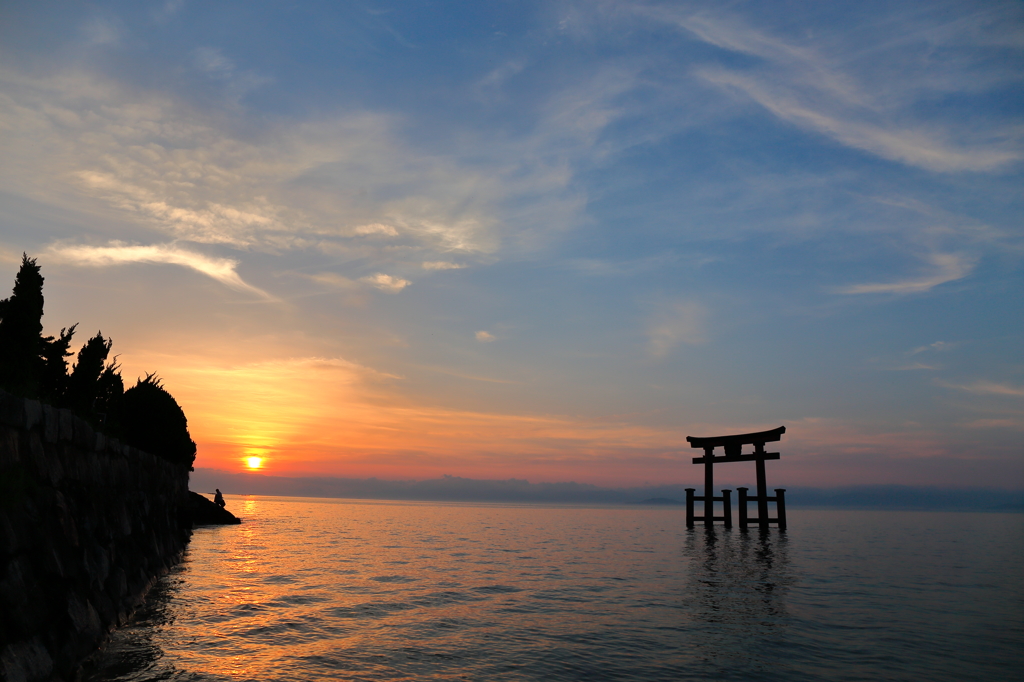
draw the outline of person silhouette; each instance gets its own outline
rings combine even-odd
[[[215,504],[222,508],[226,508],[226,503],[220,490],[216,489],[215,497],[214,500]]]

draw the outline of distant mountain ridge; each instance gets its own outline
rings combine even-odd
[[[306,497],[455,502],[594,504],[641,504],[655,506],[683,504],[686,484],[615,488],[572,482],[534,483],[521,479],[491,480],[451,476],[417,481],[387,480],[375,478],[286,477],[252,473],[237,473],[197,467],[192,475],[190,487],[197,491],[211,491],[218,487],[226,493]],[[1024,490],[977,488],[958,489],[896,485],[863,485],[831,488],[787,487],[787,502],[790,507],[864,509],[949,510],[1024,512]]]

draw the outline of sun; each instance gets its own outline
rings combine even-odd
[[[256,470],[261,468],[263,464],[263,458],[255,456],[250,456],[244,459],[249,469]]]

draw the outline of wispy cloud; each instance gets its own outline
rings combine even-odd
[[[326,285],[343,289],[357,289],[360,285],[355,281],[349,278],[339,274],[331,272],[323,272],[308,276],[313,280]]]
[[[917,362],[906,365],[889,368],[893,371],[906,371],[929,370],[935,370],[939,367],[918,362]]]
[[[492,342],[496,340],[496,337],[492,334],[486,331],[481,330],[476,332],[475,335],[476,340],[480,342]]]
[[[480,96],[488,98],[494,98],[500,91],[501,86],[509,79],[522,72],[525,65],[525,60],[521,59],[516,59],[507,62],[497,67],[490,72],[483,78],[476,83],[476,90]]]
[[[807,40],[802,43],[785,39],[747,25],[738,20],[706,13],[686,14],[674,9],[643,7],[636,11],[650,18],[678,26],[700,40],[717,47],[756,58],[758,63],[744,68],[700,67],[694,73],[710,84],[745,95],[777,117],[803,129],[825,135],[839,143],[890,160],[936,172],[997,170],[1024,158],[1017,128],[1000,129],[989,124],[972,128],[966,123],[941,125],[933,120],[925,124],[914,116],[912,98],[925,88],[926,79],[891,74],[891,79],[866,78],[850,67],[858,61],[844,57],[841,48],[822,41]],[[892,91],[899,91],[901,96],[889,96]]]
[[[656,313],[647,330],[649,354],[655,357],[664,357],[681,343],[694,345],[706,342],[706,323],[707,311],[701,304],[689,301],[669,303]]]
[[[196,49],[193,53],[194,64],[201,70],[214,77],[227,78],[234,74],[235,68],[234,63],[224,55],[219,49],[207,47],[202,47]]]
[[[427,261],[422,263],[422,268],[429,270],[442,270],[461,269],[466,267],[465,265],[446,261]]]
[[[871,153],[883,158],[934,171],[993,171],[1023,158],[1019,150],[1003,145],[957,145],[946,139],[948,133],[934,130],[935,126],[906,127],[891,123],[872,122],[855,117],[851,111],[830,111],[823,106],[814,104],[794,93],[771,88],[758,79],[720,70],[705,69],[697,72],[707,81],[739,90],[778,117],[796,125],[822,133],[847,146]],[[814,99],[826,100],[833,93],[822,84],[814,95]]]
[[[911,356],[926,352],[945,352],[951,350],[959,345],[958,343],[953,343],[942,341],[937,341],[927,345],[917,347],[906,353]]]
[[[102,267],[132,263],[172,264],[192,269],[214,279],[235,290],[258,295],[266,299],[272,298],[268,293],[245,282],[237,273],[238,260],[211,257],[173,244],[139,245],[131,245],[115,241],[108,246],[99,247],[77,245],[57,244],[50,247],[48,252],[60,260],[80,266]]]
[[[378,236],[393,237],[398,236],[398,232],[394,226],[378,223],[369,223],[371,224],[360,225],[355,227],[354,234],[363,236],[378,235]]]
[[[973,259],[954,254],[932,254],[925,259],[933,266],[931,273],[918,278],[900,280],[886,283],[871,283],[854,285],[838,288],[836,292],[842,294],[907,294],[925,292],[939,285],[964,278],[972,272],[974,265]]]
[[[0,180],[8,190],[44,201],[108,211],[115,218],[160,231],[174,239],[274,252],[318,248],[326,252],[357,251],[364,257],[388,262],[394,244],[428,262],[451,262],[451,254],[494,254],[504,245],[530,249],[545,242],[545,234],[575,224],[584,206],[578,191],[569,191],[573,174],[568,159],[593,153],[592,139],[616,117],[608,102],[629,83],[613,87],[603,77],[563,94],[544,111],[535,131],[513,139],[480,139],[469,133],[444,152],[423,150],[401,133],[403,122],[394,115],[365,111],[294,124],[255,122],[256,132],[239,134],[240,122],[200,111],[168,93],[136,91],[121,83],[77,70],[43,78],[0,69],[0,152],[8,162],[0,166]],[[202,48],[193,53],[194,68],[211,77],[240,78],[236,65],[216,49]],[[384,245],[365,238],[388,238]]]
[[[937,382],[940,386],[960,390],[979,395],[992,395],[1012,397],[1024,397],[1024,388],[985,380],[979,380],[969,384],[959,384],[944,382]]]
[[[360,281],[387,293],[397,293],[409,286],[411,282],[405,279],[381,273],[377,273],[373,275],[360,278]]]

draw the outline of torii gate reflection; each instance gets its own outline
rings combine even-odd
[[[767,529],[771,523],[777,524],[780,530],[786,530],[785,489],[775,489],[776,496],[768,496],[765,471],[765,461],[769,459],[779,459],[781,454],[764,452],[764,443],[780,441],[786,430],[784,425],[772,430],[754,433],[712,437],[686,437],[692,448],[702,448],[705,452],[704,457],[693,458],[693,464],[705,463],[704,496],[695,496],[693,488],[686,488],[687,527],[693,528],[695,521],[702,520],[706,527],[711,527],[714,521],[723,521],[726,528],[732,528],[731,499],[731,490],[723,490],[721,496],[714,496],[713,485],[713,467],[715,463],[756,461],[757,496],[747,496],[747,488],[738,488],[739,524],[741,529],[756,523],[761,529]],[[704,516],[694,516],[694,501],[704,501]],[[757,502],[757,518],[748,519],[748,502]],[[770,519],[768,512],[768,502],[776,502],[777,517]],[[723,516],[714,516],[714,501],[723,502]],[[747,454],[742,454],[742,445],[754,444],[755,452]],[[720,446],[724,448],[724,456],[714,457],[714,449]]]

